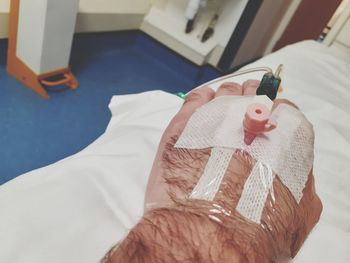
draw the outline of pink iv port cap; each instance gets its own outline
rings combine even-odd
[[[243,123],[244,129],[247,132],[251,134],[258,135],[271,130],[275,128],[276,124],[272,122],[269,122],[270,114],[270,110],[263,104],[258,103],[254,103],[254,104],[249,105],[246,111],[245,116]]]

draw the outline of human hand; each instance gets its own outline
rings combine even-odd
[[[190,93],[186,102],[170,123],[161,140],[158,151],[150,177],[145,198],[145,211],[159,207],[167,207],[178,204],[180,199],[188,201],[189,195],[198,181],[210,156],[210,149],[191,150],[175,148],[174,145],[180,136],[190,117],[198,108],[219,96],[236,96],[255,95],[259,82],[255,80],[250,80],[241,85],[234,83],[225,83],[215,92],[208,88],[197,89]],[[280,238],[285,237],[286,233],[296,231],[289,237],[288,246],[290,256],[294,256],[319,218],[322,208],[320,200],[315,191],[312,170],[303,192],[303,197],[298,205],[288,190],[276,176],[274,181],[275,201],[273,210],[280,210],[279,214],[265,207],[264,217],[269,217],[271,222],[276,225],[274,231]],[[234,211],[242,192],[243,185],[250,173],[254,160],[250,157],[237,152],[231,162],[225,175],[223,183],[213,202],[230,211]],[[280,100],[276,99],[272,109],[283,103],[297,108],[293,103],[287,100]],[[282,221],[286,223],[282,228],[278,222]],[[191,206],[196,206],[195,202],[191,202]]]
[[[312,170],[303,192],[303,197],[298,205],[290,192],[276,176],[273,183],[274,196],[269,196],[263,211],[261,224],[257,224],[244,218],[235,210],[243,189],[244,184],[249,175],[255,160],[244,152],[238,151],[233,155],[219,190],[212,202],[188,198],[203,172],[210,155],[210,149],[194,150],[175,148],[174,145],[181,134],[191,116],[198,108],[219,96],[235,96],[254,95],[260,81],[249,80],[242,85],[234,83],[225,83],[215,92],[209,88],[203,88],[192,91],[178,113],[169,124],[161,139],[150,177],[145,198],[145,215],[138,225],[133,229],[112,258],[118,259],[130,252],[130,246],[136,242],[142,244],[141,248],[148,248],[148,258],[153,262],[157,257],[166,258],[170,261],[182,261],[186,258],[209,262],[225,262],[229,259],[233,262],[265,262],[278,261],[295,255],[311,230],[318,220],[322,209],[322,205],[315,191]],[[213,220],[209,215],[214,205],[221,210],[221,215],[216,215],[217,221]],[[273,110],[282,102],[297,107],[287,100],[275,100]],[[132,248],[133,254],[140,250],[134,246]],[[139,254],[143,260],[147,258],[144,254]],[[129,255],[123,258],[130,260]],[[114,262],[123,262],[118,260]]]

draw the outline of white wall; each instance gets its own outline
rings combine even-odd
[[[324,41],[325,45],[331,45],[335,43],[333,42],[337,42],[341,45],[345,45],[343,44],[350,46],[350,29],[348,25],[349,23],[350,25],[350,1],[346,1],[345,4],[340,6],[341,10],[340,14],[334,23],[330,31],[327,35]],[[343,1],[342,5],[345,2]]]
[[[84,12],[107,13],[105,12],[114,13],[124,13],[128,12],[135,13],[143,13],[147,12],[150,6],[150,0],[79,0],[79,11]],[[10,6],[10,0],[0,0],[0,12],[9,12]],[[33,0],[33,5],[37,4]]]
[[[349,18],[346,23],[345,23],[336,40],[338,42],[349,48],[350,48],[350,18]]]
[[[79,12],[84,13],[99,13],[110,14],[108,13],[117,14],[129,13],[132,14],[145,14],[149,10],[150,4],[150,0],[80,0],[79,7]]]
[[[0,3],[0,12],[9,12],[10,8],[10,0],[1,0]]]
[[[151,5],[150,0],[80,0],[79,7],[79,13],[76,28],[76,32],[96,32],[107,31],[132,30],[139,29],[143,20],[144,16],[149,10]]]
[[[339,18],[346,7],[350,2],[350,0],[343,0],[332,17],[328,23],[329,28],[330,27],[333,27],[338,19]]]
[[[227,1],[223,1],[223,5],[224,5],[216,27],[215,30],[215,37],[217,41],[220,46],[225,47],[227,44],[240,18],[244,9],[248,2],[248,0],[225,0]]]
[[[8,34],[8,23],[9,15],[8,15],[10,7],[10,0],[0,0],[0,38],[6,38]]]
[[[143,17],[149,10],[151,4],[151,0],[79,0],[79,10],[78,23],[76,29],[80,32],[86,32],[118,30],[136,29],[140,27]],[[6,38],[8,34],[8,23],[10,4],[10,0],[0,0],[0,38]],[[38,3],[34,0],[33,0],[32,8]]]

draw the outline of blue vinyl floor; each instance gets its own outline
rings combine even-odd
[[[25,172],[50,164],[70,155],[77,153],[91,143],[103,133],[110,118],[108,103],[113,95],[136,93],[151,90],[158,89],[174,93],[181,91],[186,92],[201,83],[218,76],[218,72],[210,67],[198,67],[172,52],[157,42],[138,31],[103,33],[95,34],[79,34],[75,36],[72,50],[71,63],[72,69],[81,84],[77,90],[73,91],[59,87],[49,92],[50,100],[44,100],[12,78],[6,72],[6,56],[7,42],[0,39],[0,185]]]

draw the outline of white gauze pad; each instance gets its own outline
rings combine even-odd
[[[179,148],[195,149],[212,148],[212,153],[205,168],[204,173],[191,194],[191,198],[213,200],[218,189],[217,182],[221,183],[223,177],[222,170],[226,171],[230,161],[217,162],[220,158],[218,149],[226,149],[226,156],[221,156],[227,160],[227,152],[230,148],[233,153],[237,148],[246,151],[257,161],[261,163],[266,169],[270,169],[278,175],[284,185],[290,190],[297,202],[301,199],[303,190],[313,163],[313,130],[311,125],[300,111],[286,104],[281,104],[272,112],[271,119],[277,122],[277,127],[271,131],[255,138],[252,144],[248,146],[244,142],[243,121],[246,110],[249,105],[258,101],[267,100],[266,96],[249,97],[245,96],[223,96],[215,99],[201,107],[192,115],[180,137],[174,147]],[[266,176],[257,176],[255,166],[245,185],[237,208],[240,213],[255,222],[259,221],[267,196],[266,191],[269,191],[272,185],[269,180],[263,183],[268,189],[257,195],[255,192],[264,187],[252,187],[252,184],[261,185],[257,180],[265,180]],[[259,215],[253,215],[248,211],[251,204],[252,195],[259,196]],[[268,107],[271,108],[272,102],[270,101]]]

